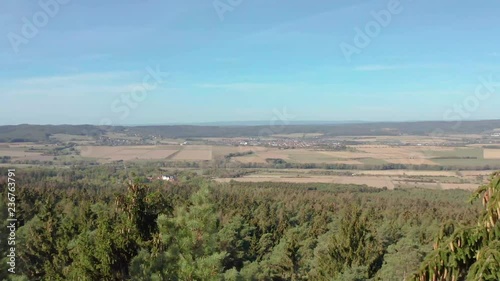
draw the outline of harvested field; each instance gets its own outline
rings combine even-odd
[[[172,160],[177,160],[200,161],[213,160],[212,146],[204,145],[190,145],[188,146],[182,146],[181,150],[172,157]]]
[[[213,155],[214,158],[219,157],[223,157],[231,153],[243,153],[251,151],[257,152],[260,151],[264,151],[268,150],[264,147],[252,146],[213,146],[211,147]]]
[[[1,147],[0,150],[0,157],[4,156],[8,156],[14,158],[21,158],[23,159],[41,156],[43,154],[40,152],[38,152],[24,151],[28,149],[26,149],[21,147],[9,148]]]
[[[246,182],[283,182],[306,183],[328,183],[351,184],[356,184],[361,185],[365,184],[369,186],[381,188],[386,187],[390,189],[394,188],[393,184],[389,177],[368,177],[370,176],[362,177],[354,177],[332,176],[325,176],[303,177],[296,177],[284,175],[251,175],[245,177],[230,179],[224,178],[215,180],[222,182],[227,182],[231,180]]]
[[[377,145],[359,145],[350,147],[355,151],[336,151],[305,149],[283,149],[259,147],[245,147],[237,148],[238,152],[249,151],[251,150],[255,152],[253,155],[248,155],[232,158],[236,161],[244,163],[254,162],[257,163],[265,163],[265,159],[270,158],[282,159],[288,162],[295,163],[315,163],[338,164],[346,164],[359,165],[363,164],[374,165],[380,165],[390,163],[394,164],[417,165],[473,165],[481,165],[492,164],[487,159],[483,159],[482,148],[462,148],[431,146],[399,146]],[[224,150],[228,153],[237,152],[233,149],[229,148],[220,149],[215,146],[216,155],[222,155]],[[489,157],[496,157],[495,152],[490,152]]]
[[[401,170],[361,170],[363,171],[358,171],[354,172],[357,174],[366,175],[375,175],[396,176],[404,176],[402,175],[411,176],[455,176],[457,172],[449,171],[423,171]]]
[[[247,164],[248,163],[259,163],[263,164],[267,163],[265,159],[262,157],[254,154],[252,155],[247,155],[239,157],[234,158],[233,160],[236,161]]]
[[[500,159],[500,149],[484,149],[484,158],[487,159]]]
[[[344,157],[338,154],[340,152],[328,151],[319,151],[303,149],[296,149],[287,151],[287,158],[284,160],[289,159],[293,162],[302,163],[325,163],[332,164],[336,163],[341,164],[362,164],[361,162]],[[275,157],[278,158],[284,158],[280,157]]]
[[[457,189],[472,190],[470,191],[475,190],[478,188],[478,184],[464,184],[446,183],[441,183],[440,185],[442,189],[447,189],[445,190],[453,189]]]
[[[212,158],[212,152],[210,149],[204,150],[189,150],[186,149],[182,150],[173,157],[173,160],[211,160]]]
[[[35,156],[41,155],[41,153],[33,152],[26,152],[23,150],[15,149],[3,148],[1,149],[0,150],[0,157],[3,156],[8,156],[14,158],[22,158],[26,157]]]
[[[139,159],[146,159],[157,160],[166,158],[177,151],[173,146],[122,146],[118,147],[114,146],[85,146],[79,148],[81,152],[81,156],[90,158],[101,159],[111,161],[123,160],[123,161]]]
[[[410,180],[399,179],[388,176],[318,176],[275,174],[277,175],[267,174],[256,174],[238,178],[219,178],[215,181],[222,182],[228,182],[232,180],[244,182],[280,182],[303,183],[326,183],[349,184],[365,185],[378,188],[386,187],[389,189],[394,189],[395,187],[410,188],[446,189],[454,189],[475,190],[478,186],[478,184],[470,183],[451,183],[429,182],[425,182]]]
[[[430,149],[444,149],[440,147],[430,148],[431,147],[412,146],[405,146],[397,147],[380,145],[378,146],[361,146],[355,147],[360,151],[365,153],[364,156],[359,155],[364,158],[368,158],[381,159],[390,163],[398,164],[419,165],[427,164],[428,165],[435,165],[436,163],[431,160],[429,156],[427,156],[425,152]]]
[[[14,161],[49,161],[53,160],[54,156],[42,155],[42,152],[29,151],[25,151],[29,149],[29,148],[15,145],[4,146],[0,147],[0,157],[8,156]],[[42,146],[38,145],[29,145],[30,148],[42,148]]]

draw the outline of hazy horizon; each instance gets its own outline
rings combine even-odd
[[[470,122],[493,121],[500,120],[500,118],[485,119],[447,120],[449,121],[437,120],[383,120],[377,121],[355,120],[337,120],[339,121],[331,120],[280,120],[276,118],[269,120],[250,120],[228,121],[193,122],[188,122],[170,123],[166,122],[160,123],[133,123],[123,124],[117,123],[108,125],[113,126],[123,126],[128,127],[151,126],[269,126],[304,125],[329,125],[352,124],[362,124],[395,123],[401,123],[440,122],[449,122],[453,123],[458,122]],[[0,126],[19,126],[23,125],[36,126],[83,126],[87,125],[94,126],[101,126],[99,125],[107,126],[107,124],[89,123],[66,123],[62,122],[60,123],[24,123],[4,124],[0,124]]]

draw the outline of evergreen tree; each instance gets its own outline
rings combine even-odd
[[[243,267],[244,261],[254,259],[251,253],[252,239],[254,236],[254,232],[255,228],[246,223],[241,216],[236,216],[226,225],[223,227],[219,233],[220,245],[220,250],[226,252],[227,254],[223,261],[224,269],[227,270],[234,268],[238,271]]]
[[[429,254],[422,265],[420,270],[414,277],[415,280],[479,280],[500,280],[500,171],[491,176],[491,179],[489,183],[478,188],[473,197],[473,199],[481,197],[484,208],[477,225],[473,227],[461,227],[453,231],[451,235],[441,234],[434,245],[434,251]]]
[[[383,255],[383,251],[382,244],[378,241],[368,215],[363,213],[359,207],[355,206],[351,206],[347,210],[345,214],[341,219],[339,223],[339,230],[335,233],[328,233],[323,236],[315,251],[315,259],[314,263],[315,267],[311,272],[311,278],[318,280],[332,280],[339,274],[352,267],[359,266],[365,266],[367,276],[372,277],[381,266]]]
[[[131,263],[136,266],[132,268],[133,277],[139,280],[144,275],[144,271],[137,267],[141,261],[146,261],[152,258],[147,267],[150,270],[158,270],[150,273],[146,280],[155,280],[153,276],[159,276],[166,277],[166,280],[184,280],[188,281],[195,280],[205,281],[218,280],[222,279],[223,265],[223,260],[226,256],[226,252],[219,252],[218,245],[218,220],[214,206],[210,200],[210,192],[208,186],[204,186],[196,193],[191,198],[189,206],[183,206],[175,210],[173,219],[162,214],[158,219],[158,226],[164,251],[155,256],[146,254]],[[165,262],[164,268],[158,268],[159,260]]]

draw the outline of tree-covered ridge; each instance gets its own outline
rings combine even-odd
[[[493,175],[489,184],[480,186],[472,198],[476,199],[481,197],[484,208],[479,218],[477,225],[461,227],[454,229],[453,225],[447,227],[439,236],[434,246],[434,251],[428,256],[423,264],[420,272],[415,276],[415,280],[500,280],[500,225],[499,221],[500,215],[500,172]]]
[[[47,141],[53,134],[65,134],[97,137],[111,132],[145,136],[160,136],[170,138],[228,137],[245,137],[269,135],[274,133],[269,128],[269,124],[259,125],[229,125],[224,126],[210,125],[168,125],[146,126],[106,126],[84,125],[34,125],[22,124],[15,125],[0,126],[0,142],[40,142]],[[415,135],[425,135],[454,133],[455,134],[476,134],[500,128],[500,120],[483,120],[481,121],[462,121],[459,127],[454,126],[457,122],[445,121],[403,122],[352,123],[316,124],[296,124],[291,121],[289,125],[280,124],[280,133],[284,134],[301,133],[320,133],[330,136],[363,136],[372,135],[376,136],[410,134]]]
[[[218,184],[189,173],[180,173],[177,182],[143,184],[140,178],[130,183],[122,170],[103,166],[80,170],[33,169],[19,172],[18,207],[18,272],[23,273],[13,278],[4,274],[6,262],[2,261],[0,279],[7,280],[399,280],[408,279],[432,259],[434,238],[442,231],[442,241],[453,238],[454,228],[474,229],[482,208],[478,202],[472,205],[465,204],[471,193],[458,190],[431,190],[417,189],[383,190],[363,186],[327,184],[253,183],[232,182],[225,184]],[[491,239],[488,250],[482,247],[480,253],[489,263],[496,253],[495,241]],[[492,193],[486,200],[487,206],[499,198]],[[5,195],[2,199],[2,223],[5,223]],[[6,192],[5,180],[0,178],[2,194]],[[445,243],[439,242],[439,248],[446,250]],[[3,242],[0,246],[3,253],[6,246]],[[484,216],[481,222],[486,222],[490,217]]]

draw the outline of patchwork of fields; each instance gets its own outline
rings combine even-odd
[[[363,164],[374,165],[378,165],[390,163],[394,164],[417,165],[440,165],[473,166],[500,164],[500,162],[493,159],[500,159],[500,150],[494,149],[484,149],[480,147],[472,147],[460,148],[436,146],[398,146],[376,145],[360,145],[351,147],[351,151],[331,151],[308,149],[283,149],[271,148],[261,149],[252,154],[233,158],[234,161],[238,161],[244,163],[266,163],[266,159],[281,159],[287,162],[294,163],[307,163],[348,164],[359,165]]]
[[[160,145],[158,146],[87,146],[79,147],[81,157],[97,159],[102,162],[122,160],[124,161],[141,160],[172,160],[207,161],[213,159],[211,146],[199,146],[195,145],[191,146],[169,145]]]
[[[346,151],[334,151],[302,148],[294,149],[282,149],[270,147],[248,146],[175,145],[98,146],[92,145],[82,145],[75,148],[80,152],[78,156],[82,158],[95,159],[102,162],[107,162],[121,160],[125,161],[142,160],[207,161],[225,157],[230,154],[241,154],[231,157],[231,161],[243,163],[267,163],[269,159],[279,159],[291,163],[301,163],[363,165],[401,164],[410,165],[434,165],[476,166],[500,164],[500,149],[491,149],[474,146],[460,148],[436,146],[399,146],[377,145],[364,145],[352,146]],[[45,161],[52,160],[53,156],[47,155],[46,151],[55,148],[55,145],[43,145],[31,143],[16,143],[14,144],[0,144],[0,157],[7,156],[15,160],[36,160]],[[241,155],[249,152],[252,154]]]
[[[197,162],[222,161],[231,164],[229,169],[238,169],[234,174],[229,171],[213,177],[218,181],[225,182],[233,180],[251,182],[278,182],[359,184],[388,189],[414,187],[440,189],[474,189],[488,178],[493,171],[487,167],[498,167],[500,163],[500,147],[484,144],[476,144],[457,146],[446,146],[442,144],[450,139],[432,139],[414,136],[401,136],[361,137],[353,138],[345,137],[345,141],[354,140],[362,140],[363,144],[354,144],[341,147],[337,150],[318,147],[308,147],[288,148],[258,145],[207,145],[201,140],[189,141],[174,139],[163,140],[155,144],[129,145],[114,144],[117,142],[139,142],[140,138],[132,136],[109,134],[100,145],[91,142],[89,138],[67,135],[53,135],[58,144],[16,143],[0,143],[0,165],[10,165],[15,162],[18,166],[42,164],[65,165],[90,161],[104,164],[119,161]],[[425,170],[392,170],[400,164],[408,167],[426,165]],[[280,136],[314,140],[319,134],[297,135]],[[349,166],[336,169],[319,169],[322,164],[329,165],[344,164]],[[302,169],[308,164],[318,164],[317,169]],[[225,141],[221,139],[210,139],[208,143]],[[437,168],[446,167],[446,171],[433,170],[433,165]],[[394,165],[388,170],[384,170],[386,165]],[[292,166],[284,166],[285,163],[295,164]],[[343,142],[343,137],[335,141]],[[283,167],[296,167],[287,170]],[[459,141],[457,137],[452,141]],[[257,165],[244,165],[252,163]]]
[[[5,157],[9,157],[15,160],[40,161],[49,161],[53,159],[53,156],[43,155],[42,151],[51,147],[48,145],[43,145],[31,143],[14,143],[8,144],[4,143],[0,143],[0,158]]]
[[[494,171],[468,171],[462,175],[455,172],[439,171],[412,171],[402,170],[380,171],[358,171],[349,175],[315,175],[306,170],[297,170],[280,171],[275,172],[260,172],[237,178],[220,178],[215,180],[222,182],[229,182],[233,180],[244,182],[284,182],[307,183],[328,183],[365,185],[373,187],[390,189],[399,188],[413,188],[446,189],[456,189],[475,190]]]

